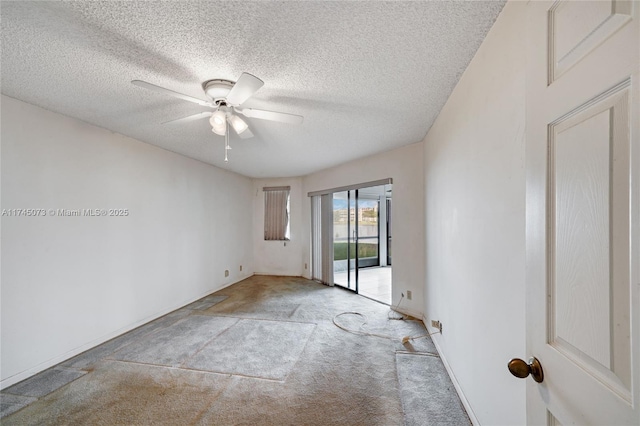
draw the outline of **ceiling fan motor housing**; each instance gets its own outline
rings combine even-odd
[[[226,99],[228,94],[233,87],[235,83],[233,81],[221,79],[214,79],[206,81],[202,84],[203,89],[208,97],[212,99],[217,103],[222,100]]]

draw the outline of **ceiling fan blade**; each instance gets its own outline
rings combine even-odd
[[[243,110],[236,110],[240,113],[248,117],[293,124],[301,124],[305,118],[299,115],[264,110],[254,109],[245,109]]]
[[[246,139],[250,138],[254,136],[250,129],[246,129],[246,130],[242,132],[239,136],[242,139]]]
[[[141,87],[157,92],[165,94],[184,100],[195,103],[202,106],[213,107],[215,106],[210,102],[196,98],[183,94],[143,81],[139,80],[134,80],[130,82],[137,86]]]
[[[240,105],[243,103],[265,84],[264,82],[258,78],[248,73],[242,73],[242,74],[229,92],[226,98],[228,104],[233,105]]]
[[[164,122],[162,124],[174,123],[183,122],[188,122],[209,117],[214,113],[210,111],[204,111],[206,112],[202,112],[185,117]]]

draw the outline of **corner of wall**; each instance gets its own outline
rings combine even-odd
[[[275,178],[253,179],[253,252],[256,274],[264,275],[303,276],[305,271],[304,266],[305,261],[303,255],[305,245],[308,239],[306,237],[303,216],[305,197],[302,193],[302,177],[291,177],[289,178]],[[262,188],[268,186],[290,186],[290,241],[265,241],[263,237],[264,233],[264,201]]]

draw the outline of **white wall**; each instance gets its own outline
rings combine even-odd
[[[412,301],[404,299],[399,308],[405,312],[418,317],[423,313],[424,267],[424,191],[423,168],[423,143],[418,143],[350,162],[303,177],[303,193],[305,197],[303,215],[305,241],[303,245],[303,256],[310,265],[310,200],[306,195],[310,192],[389,178],[393,178],[393,200],[392,223],[393,231],[392,300],[394,304],[398,303],[401,292],[412,291]],[[309,277],[310,271],[306,270],[304,276]]]
[[[252,274],[253,270],[252,227],[253,193],[250,179],[72,119],[2,96],[1,126],[2,174],[2,209],[34,208],[39,209],[129,209],[128,217],[2,217],[1,325],[2,337],[1,386],[5,387],[101,342]],[[230,277],[224,278],[224,269],[230,269]]]
[[[254,211],[253,220],[253,242],[255,273],[258,274],[288,276],[302,276],[304,272],[304,265],[305,261],[302,254],[303,246],[308,240],[304,238],[304,230],[302,226],[302,205],[304,200],[302,194],[302,178],[282,178],[280,179],[253,179],[253,207]],[[264,241],[264,196],[262,187],[290,186],[290,241]]]
[[[526,357],[525,348],[525,184],[524,161],[525,103],[525,3],[516,2],[507,4],[425,139],[426,267],[425,314],[426,320],[437,319],[443,323],[443,334],[433,336],[479,422],[488,425],[525,424],[525,381],[516,379],[508,373],[506,363],[512,357]]]

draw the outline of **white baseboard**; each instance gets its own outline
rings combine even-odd
[[[279,273],[271,272],[256,272],[252,275],[261,276],[266,276],[285,277],[289,277],[304,278],[302,275],[288,274]]]
[[[474,426],[481,426],[475,414],[462,390],[461,386],[457,380],[453,371],[442,351],[437,339],[438,339],[438,334],[431,336],[435,347],[451,380],[462,403],[473,425]],[[428,323],[427,319],[422,315],[422,321],[427,331],[429,330]]]
[[[423,318],[423,314],[418,312],[409,310],[405,308],[390,306],[390,309],[393,311],[419,319]]]
[[[40,372],[57,365],[71,358],[121,335],[183,307],[200,299],[237,283],[252,276],[253,273],[244,275],[233,282],[225,283],[220,287],[208,290],[204,293],[179,304],[170,307],[143,319],[135,323],[122,328],[82,345],[58,356],[0,381],[0,390],[3,390]]]

